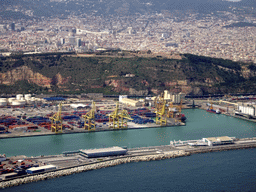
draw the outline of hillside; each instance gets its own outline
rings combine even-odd
[[[202,14],[214,14],[219,15],[218,12],[225,11],[231,11],[234,13],[239,15],[245,7],[249,7],[250,9],[246,9],[246,14],[255,14],[255,11],[251,7],[256,7],[256,4],[254,0],[244,0],[237,2],[218,0],[159,0],[153,0],[149,1],[145,0],[132,0],[128,1],[120,0],[96,1],[74,0],[45,0],[41,1],[29,0],[0,0],[0,17],[6,19],[13,18],[11,19],[25,18],[23,19],[31,18],[52,17],[56,16],[62,18],[68,18],[69,15],[79,15],[83,16],[88,14],[109,16],[112,15],[132,15],[137,13],[142,14],[160,13],[163,11],[169,11],[173,14],[178,11],[177,17],[181,18],[188,12],[192,12]],[[231,10],[230,7],[236,7],[240,10]]]
[[[122,56],[106,55],[96,55],[80,57],[73,55],[38,55],[5,57],[0,58],[0,93],[46,93],[50,92],[59,93],[77,93],[102,92],[105,94],[123,94],[140,95],[157,94],[167,89],[173,92],[184,92],[188,94],[195,95],[218,93],[226,93],[239,92],[244,93],[255,92],[256,88],[256,66],[252,64],[239,63],[227,60],[204,57],[187,54],[181,55],[176,59],[167,58],[160,56],[153,57],[135,56],[130,53],[122,53]]]

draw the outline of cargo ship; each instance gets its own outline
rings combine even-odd
[[[216,109],[218,110],[215,110],[210,108],[205,111],[212,113],[219,114],[221,113],[220,110]]]
[[[214,110],[211,102],[211,104],[208,103],[207,105],[210,106],[206,111],[212,113],[219,114],[222,112],[218,109]]]

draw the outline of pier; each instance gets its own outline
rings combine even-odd
[[[26,159],[30,161],[45,165],[55,165],[57,169],[45,171],[40,173],[29,174],[5,179],[0,182],[0,188],[4,188],[42,180],[54,178],[67,175],[98,169],[114,166],[126,163],[134,162],[147,161],[160,160],[181,157],[188,156],[193,154],[210,152],[232,150],[250,148],[256,148],[256,137],[252,138],[234,139],[232,144],[226,144],[211,146],[192,146],[188,144],[192,141],[185,141],[180,145],[176,146],[172,144],[168,145],[147,147],[135,148],[128,149],[126,154],[122,155],[112,156],[106,156],[94,158],[89,158],[85,156],[77,151],[68,154],[64,153],[60,155],[49,156],[35,157],[27,157],[23,156],[23,159]],[[11,160],[13,157],[7,158],[7,160]],[[197,140],[193,140],[194,143]]]

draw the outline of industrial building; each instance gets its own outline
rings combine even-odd
[[[180,102],[185,100],[185,95],[184,93],[174,94],[171,93],[167,90],[165,90],[164,93],[164,100],[171,101],[171,102],[176,104],[180,103]]]
[[[214,137],[204,138],[203,139],[202,138],[203,142],[207,142],[208,144],[208,146],[221,145],[226,144],[230,144],[234,143],[234,138],[232,138],[227,136],[224,136],[220,137]]]
[[[244,117],[252,118],[256,118],[256,109],[255,111],[256,105],[244,104],[241,105],[240,103],[238,106],[238,110],[234,113],[237,115],[246,116]]]
[[[103,157],[111,156],[124,155],[127,153],[127,149],[124,149],[120,147],[116,146],[108,148],[93,149],[90,149],[80,150],[81,153],[86,155],[88,158]]]
[[[122,98],[120,102],[126,105],[134,107],[142,107],[144,103],[138,100],[135,100],[127,98]]]

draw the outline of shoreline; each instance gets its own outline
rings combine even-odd
[[[171,127],[182,126],[186,126],[186,123],[182,123],[179,125],[174,125],[160,126],[138,127],[134,127],[128,128],[106,129],[91,131],[86,130],[82,131],[78,131],[62,133],[57,133],[57,134],[52,132],[50,133],[41,134],[25,135],[14,136],[10,136],[2,137],[0,134],[0,139],[5,139],[16,138],[31,137],[42,136],[59,135],[71,134],[86,133],[100,132],[111,131],[115,131],[128,130],[141,129],[158,128]]]
[[[211,147],[190,147],[186,146],[178,147],[173,147],[170,145],[149,147],[133,148],[129,149],[128,151],[135,154],[126,155],[118,157],[112,157],[108,159],[99,159],[95,162],[89,162],[78,165],[62,168],[41,173],[37,173],[30,175],[26,175],[8,179],[0,182],[0,188],[6,188],[20,185],[28,183],[40,181],[78,173],[109,167],[112,167],[117,165],[135,162],[142,162],[160,160],[189,156],[194,154],[205,153],[218,152],[232,150],[236,150],[252,148],[256,148],[256,138],[242,138],[244,139],[239,139],[233,144],[213,146]]]

